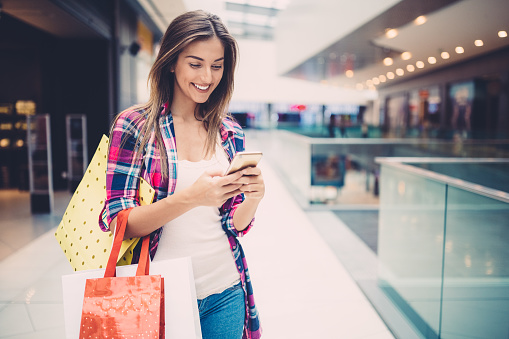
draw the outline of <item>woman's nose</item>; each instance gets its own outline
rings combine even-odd
[[[201,76],[201,80],[206,84],[211,83],[212,81],[212,76],[211,69],[207,67],[204,67]]]

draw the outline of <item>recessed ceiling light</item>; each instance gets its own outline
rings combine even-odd
[[[396,74],[399,76],[403,76],[404,74],[404,70],[402,68],[398,68],[397,70],[396,68]]]
[[[356,86],[357,89],[360,90],[364,89],[364,87],[362,83],[358,83]]]
[[[392,72],[388,72],[387,74],[387,78],[390,79],[394,79],[395,77],[394,73]]]
[[[442,60],[443,59],[449,59],[450,57],[449,53],[444,51],[444,52],[441,53]]]
[[[482,44],[484,44],[482,40],[478,39],[479,40],[475,40],[474,44],[476,45],[474,46],[480,47],[484,45]]]
[[[354,75],[354,74],[353,70],[347,70],[345,73],[345,74],[348,78],[352,78]]]
[[[464,53],[464,48],[460,46],[459,46],[455,48],[455,52],[458,54],[460,54]]]
[[[389,57],[386,57],[383,61],[384,65],[387,66],[391,66],[393,63],[393,59]]]
[[[375,86],[376,85],[380,84],[380,79],[379,81],[378,77],[374,77],[372,80],[372,82]]]
[[[426,16],[423,15],[418,17],[414,20],[414,23],[417,25],[422,25],[422,24],[426,23],[427,19]]]
[[[413,72],[415,71],[415,67],[412,65],[407,65],[407,69],[409,72]]]
[[[428,61],[430,64],[435,64],[437,61],[438,60],[434,57],[430,57],[429,56]]]
[[[416,67],[421,69],[425,67],[425,65],[423,61],[417,61],[416,63]]]
[[[373,86],[373,84],[372,80],[367,80],[366,83],[367,86],[369,87]]]
[[[404,60],[409,60],[412,56],[413,55],[409,52],[404,52],[401,54],[401,58]]]
[[[505,31],[500,31],[499,30],[498,35],[500,38],[504,38],[508,36],[507,32]]]
[[[388,39],[391,39],[397,36],[398,34],[398,30],[396,29],[387,29],[385,34]]]
[[[379,78],[380,82],[384,83],[385,81],[386,83],[387,79],[385,75],[381,75],[377,78]]]

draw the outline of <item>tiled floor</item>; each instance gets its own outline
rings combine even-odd
[[[268,190],[257,214],[256,227],[242,240],[248,260],[265,338],[283,339],[288,338],[352,338],[394,338],[347,271],[281,182],[267,161],[261,164]],[[0,204],[0,252],[3,256],[0,265],[0,338],[25,339],[64,338],[64,330],[61,281],[61,275],[73,273],[52,233],[65,206],[65,194],[58,198],[54,216],[26,216],[26,207],[28,203],[27,196],[17,196],[15,192],[9,192],[16,196],[16,204]],[[17,214],[16,209],[25,209]]]

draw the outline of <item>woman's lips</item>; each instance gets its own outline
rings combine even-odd
[[[211,84],[205,85],[200,85],[193,83],[194,87],[200,91],[205,92],[209,89],[210,85]]]

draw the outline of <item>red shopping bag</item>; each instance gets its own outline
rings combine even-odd
[[[159,275],[149,275],[149,236],[144,237],[139,262],[135,276],[127,277],[116,277],[116,262],[124,235],[130,209],[118,213],[116,234],[105,272],[104,278],[87,279],[85,289],[80,329],[80,339],[105,338],[165,338],[164,321],[164,279]]]

